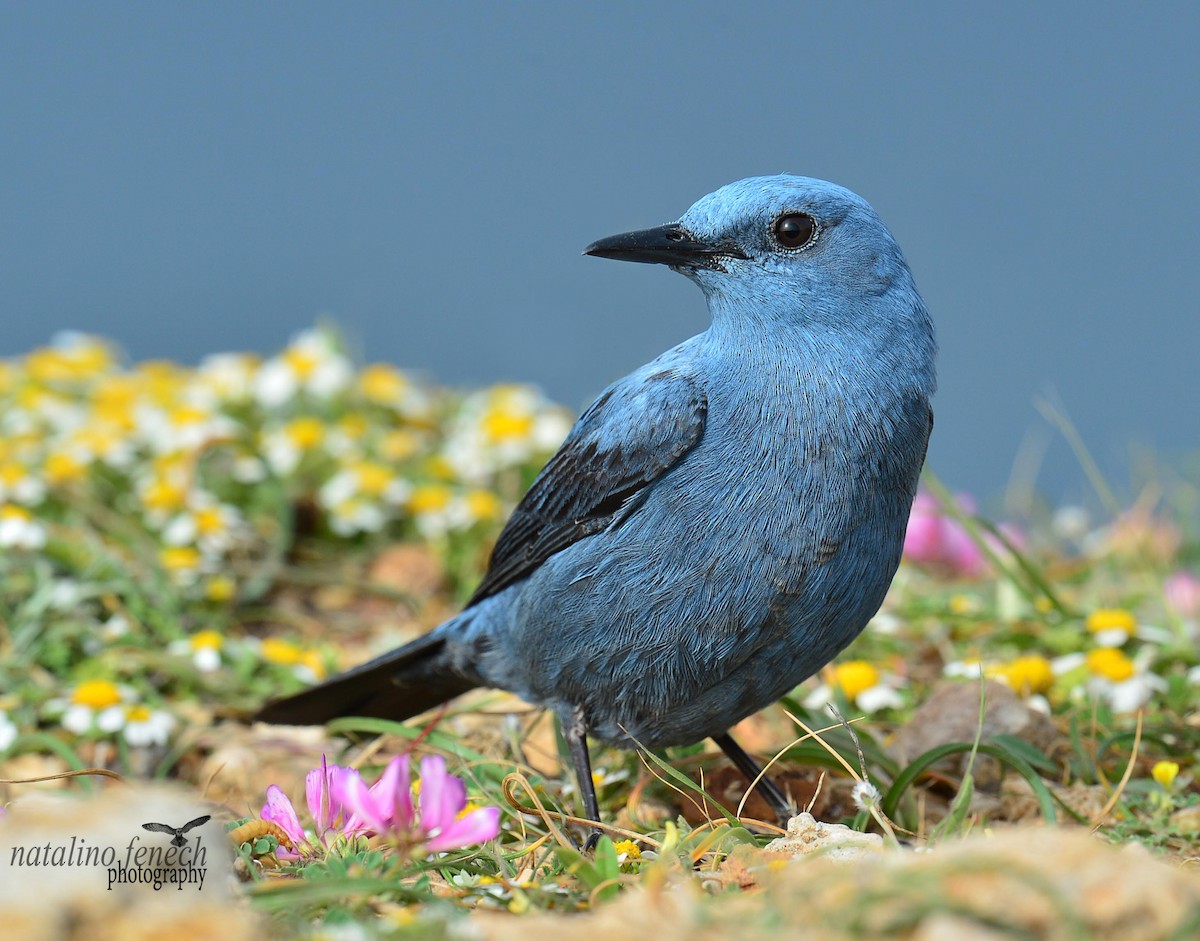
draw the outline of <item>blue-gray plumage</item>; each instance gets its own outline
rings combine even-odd
[[[618,745],[675,746],[714,736],[726,748],[729,727],[779,698],[843,650],[876,612],[898,565],[905,529],[931,430],[935,343],[931,321],[897,243],[866,201],[842,187],[814,179],[783,175],[741,180],[702,198],[675,224],[600,240],[587,254],[669,265],[698,284],[708,300],[713,325],[609,387],[583,415],[534,483],[500,535],[485,578],[463,612],[419,640],[262,712],[271,721],[318,722],[344,713],[406,718],[477,685],[499,687],[554,709],[572,729]]]

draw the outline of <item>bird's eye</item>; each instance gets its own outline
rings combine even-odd
[[[817,230],[817,224],[813,217],[804,213],[788,213],[781,216],[774,222],[772,231],[775,241],[784,249],[799,249],[804,247],[814,240]]]

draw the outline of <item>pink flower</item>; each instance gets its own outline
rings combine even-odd
[[[911,561],[939,569],[955,576],[976,577],[987,574],[990,568],[987,557],[982,549],[958,520],[944,513],[939,502],[932,494],[921,491],[914,500],[903,547],[904,556]],[[1004,524],[999,527],[1006,539],[1019,548],[1024,545],[1024,536],[1011,524]],[[972,514],[977,510],[972,497],[960,494],[955,497],[956,504],[963,513]],[[1002,542],[986,532],[982,537],[993,552],[1002,553],[1006,551]]]
[[[281,845],[276,852],[278,856],[289,858],[299,856],[301,849],[310,847],[309,841],[300,823],[295,809],[291,802],[278,786],[270,785],[267,790],[267,800],[259,815],[262,819],[276,823],[288,836],[297,848],[296,852]]]
[[[309,772],[306,778],[306,802],[315,826],[317,837],[322,845],[328,846],[331,835],[351,832],[343,821],[344,814],[343,799],[344,783],[347,778],[358,778],[358,772],[346,767],[328,764],[323,754],[321,766]],[[272,784],[267,790],[267,801],[259,815],[264,819],[277,823],[297,845],[298,849],[312,851],[313,847],[300,823],[295,807],[279,787]],[[291,857],[301,854],[281,847],[277,855]]]
[[[467,810],[466,788],[462,780],[447,773],[444,759],[439,756],[426,756],[421,763],[420,825],[425,837],[425,847],[430,852],[443,852],[491,840],[499,834],[499,807],[484,807]]]
[[[447,772],[445,760],[437,755],[422,759],[419,809],[414,807],[408,755],[393,757],[376,783],[368,786],[357,770],[328,764],[322,755],[322,765],[306,777],[306,797],[320,843],[328,847],[331,835],[378,835],[388,837],[409,848],[419,846],[427,853],[444,852],[493,839],[499,832],[499,807],[468,808],[464,781]],[[277,823],[298,847],[296,852],[281,847],[276,854],[284,859],[315,851],[299,821],[295,808],[279,787],[270,785],[261,817]]]
[[[410,830],[415,822],[407,753],[395,757],[389,762],[379,780],[368,788],[359,774],[355,773],[341,780],[340,798],[343,804],[352,814],[346,824],[346,832],[363,832],[381,834]]]
[[[1168,577],[1164,583],[1164,593],[1167,603],[1175,613],[1184,618],[1200,618],[1200,578],[1185,570],[1180,570]]]
[[[324,843],[326,834],[331,830],[337,830],[342,822],[343,811],[342,796],[344,789],[344,779],[358,775],[354,770],[336,765],[329,766],[323,754],[321,767],[311,770],[306,778],[306,801],[315,824],[318,836]]]

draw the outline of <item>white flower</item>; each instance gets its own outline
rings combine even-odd
[[[277,407],[289,401],[303,390],[319,398],[327,398],[346,387],[353,377],[353,370],[348,359],[336,350],[330,336],[323,331],[310,330],[298,335],[284,351],[264,364],[254,379],[254,393],[259,402],[266,407]]]
[[[33,474],[29,468],[15,461],[8,461],[0,464],[0,504],[9,502],[26,505],[36,505],[42,501],[46,492],[45,482]]]
[[[18,732],[17,726],[8,718],[7,714],[4,710],[0,710],[0,755],[8,750],[16,739]]]
[[[245,528],[239,511],[233,506],[221,503],[212,495],[202,491],[196,490],[189,493],[185,510],[167,523],[162,532],[163,541],[168,545],[180,546],[195,544],[209,558],[220,556],[233,545]]]
[[[24,507],[9,504],[0,507],[0,547],[4,548],[34,551],[42,549],[46,542],[46,530]]]
[[[161,746],[166,744],[175,723],[174,717],[162,710],[154,711],[142,705],[134,705],[125,708],[123,735],[129,745],[135,747]]]

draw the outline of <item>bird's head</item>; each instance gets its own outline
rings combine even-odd
[[[586,248],[585,254],[631,261],[666,264],[699,284],[709,298],[715,314],[724,306],[803,311],[804,320],[854,316],[857,305],[845,303],[898,292],[919,301],[909,270],[893,237],[867,202],[849,190],[823,180],[787,175],[743,179],[725,186],[699,200],[675,223],[601,239]]]

